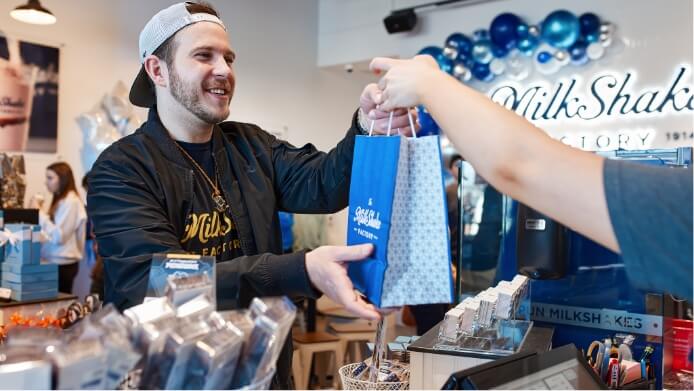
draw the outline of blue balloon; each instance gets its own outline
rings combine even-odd
[[[473,46],[472,53],[472,57],[475,61],[479,63],[488,64],[494,57],[492,51],[491,42],[487,40],[481,40],[476,42]]]
[[[492,42],[498,46],[505,47],[514,46],[518,37],[517,30],[518,26],[522,24],[522,22],[519,17],[511,13],[502,13],[494,18],[490,26],[489,33]]]
[[[519,51],[526,55],[531,55],[534,50],[537,46],[539,41],[534,37],[530,35],[525,38],[520,39],[517,44],[517,47]]]
[[[494,57],[499,58],[503,58],[507,55],[510,50],[510,49],[505,47],[494,45],[492,45],[492,53]]]
[[[528,36],[529,34],[529,27],[528,25],[524,23],[520,23],[517,27],[516,29],[516,33],[518,38],[523,38]]]
[[[475,63],[471,70],[472,75],[477,79],[481,81],[487,82],[493,80],[494,76],[491,72],[488,64],[479,63]]]
[[[472,63],[474,63],[474,59],[472,57],[471,53],[459,52],[457,58],[456,57],[456,62],[464,64],[465,66],[469,68]]]
[[[542,24],[542,37],[546,42],[555,47],[563,49],[569,48],[580,36],[580,24],[578,18],[570,12],[565,10],[559,10],[553,12],[546,17]]]
[[[585,40],[590,43],[597,42],[599,41],[599,32],[594,32],[596,33],[592,33],[586,34],[584,36]]]
[[[452,34],[446,39],[445,44],[449,46],[457,48],[459,53],[463,53],[468,54],[470,53],[473,45],[473,41],[469,37],[461,33],[457,32]]]
[[[442,54],[442,48],[434,46],[427,46],[419,51],[418,54],[421,55],[429,55],[436,59]]]
[[[599,35],[601,22],[599,17],[593,13],[585,13],[579,17],[580,29],[583,36],[588,36],[586,35],[592,34]]]
[[[553,57],[551,53],[544,51],[542,51],[537,54],[537,61],[542,64],[549,62],[552,58]]]
[[[488,40],[489,38],[489,33],[487,30],[483,29],[478,29],[473,32],[473,36],[475,41],[484,40]]]
[[[454,66],[454,61],[446,57],[441,54],[436,59],[438,63],[440,69],[445,72],[451,74]]]
[[[418,118],[421,128],[417,135],[419,136],[432,135],[436,135],[440,134],[440,128],[431,115],[421,105],[417,107],[418,113]]]
[[[586,42],[580,40],[573,44],[569,49],[569,53],[571,58],[572,65],[582,65],[586,63],[588,59],[586,52],[587,45]]]

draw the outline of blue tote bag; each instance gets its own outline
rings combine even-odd
[[[347,241],[349,245],[367,243],[374,244],[375,250],[366,261],[349,263],[348,273],[355,287],[378,307],[441,303],[450,303],[453,298],[453,288],[442,160],[439,136],[412,137],[392,136],[356,136],[350,190]]]

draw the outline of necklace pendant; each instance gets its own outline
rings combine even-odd
[[[221,194],[213,194],[213,196],[212,197],[216,205],[216,208],[219,213],[224,212],[227,208],[227,204],[225,200]]]

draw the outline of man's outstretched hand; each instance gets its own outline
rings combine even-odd
[[[347,262],[361,261],[370,255],[373,250],[373,244],[362,244],[350,246],[322,246],[306,254],[306,267],[311,283],[326,296],[337,303],[343,305],[345,309],[359,317],[376,320],[380,319],[380,314],[373,305],[365,302],[354,290],[353,285],[347,274]]]

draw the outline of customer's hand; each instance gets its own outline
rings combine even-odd
[[[395,110],[405,107],[412,107],[422,103],[422,96],[427,89],[432,90],[433,79],[444,75],[439,69],[437,63],[430,55],[419,55],[407,60],[378,57],[373,59],[370,65],[371,70],[379,72],[386,72],[379,81],[375,101],[379,106],[380,110],[386,111]]]
[[[342,305],[350,312],[363,318],[379,320],[380,316],[373,304],[367,304],[354,290],[352,283],[347,274],[347,262],[364,260],[373,250],[373,245],[368,244],[349,246],[322,246],[306,254],[306,267],[311,283],[330,299]]]
[[[364,130],[369,131],[373,122],[373,134],[387,134],[390,110],[387,111],[380,108],[376,105],[381,102],[381,91],[375,83],[371,83],[365,87],[360,97],[360,125]],[[410,125],[410,121],[407,114],[408,110],[401,108],[393,110],[393,116],[390,135],[395,135],[400,134],[410,136],[413,130]],[[415,109],[411,109],[412,123],[415,127],[415,132],[418,130],[417,113]]]

